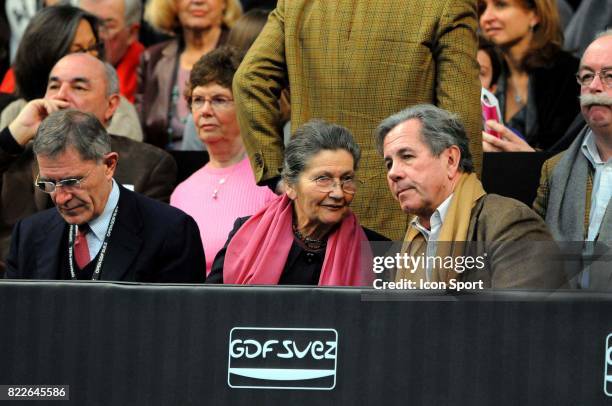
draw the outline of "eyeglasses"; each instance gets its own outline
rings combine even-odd
[[[72,178],[64,179],[57,181],[43,181],[39,179],[39,175],[37,175],[34,185],[43,192],[49,194],[55,192],[58,187],[61,187],[65,189],[71,189],[80,188],[81,185],[91,173],[93,170],[92,168],[85,176],[78,178]]]
[[[353,177],[346,177],[342,179],[337,182],[335,178],[333,178],[326,176],[320,176],[312,180],[316,185],[318,190],[322,192],[328,193],[332,191],[339,184],[341,189],[346,193],[351,194],[355,194],[357,189],[359,185],[363,184],[363,182]]]
[[[207,98],[199,96],[193,96],[191,100],[191,105],[192,109],[198,110],[205,106],[206,102],[210,102],[212,108],[216,111],[228,109],[232,105],[234,100],[223,97],[217,97]]]
[[[612,89],[612,68],[606,68],[608,69],[603,69],[598,72],[592,73],[594,72],[585,72],[576,74],[577,81],[580,85],[585,86],[590,86],[594,79],[596,75],[598,75],[603,85],[608,88]]]
[[[120,32],[129,28],[126,26],[120,27],[122,26],[116,26],[111,22],[101,21],[98,27],[99,27],[99,31],[101,35],[108,38],[112,38]]]

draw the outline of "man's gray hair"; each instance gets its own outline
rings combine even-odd
[[[282,177],[287,184],[292,185],[297,183],[300,175],[308,165],[313,156],[322,151],[327,150],[344,150],[348,152],[352,155],[354,163],[354,170],[357,169],[361,154],[359,147],[348,129],[339,125],[331,124],[321,120],[311,120],[297,129],[287,146],[285,150],[282,172]]]
[[[83,160],[100,162],[111,150],[111,141],[110,137],[101,123],[93,114],[82,112],[74,109],[58,110],[49,115],[40,125],[33,143],[33,151],[37,155],[54,158],[66,151],[70,147],[75,148]]]
[[[140,24],[142,15],[142,0],[123,0],[124,4],[124,16],[126,27],[130,28],[129,27],[134,24]],[[64,3],[76,5],[73,1],[65,0]],[[77,0],[79,7],[84,0]]]
[[[119,79],[116,71],[114,67],[110,63],[106,62],[102,62],[104,65],[105,74],[107,83],[106,90],[106,96],[109,97],[114,94],[118,94],[120,89],[119,86]]]
[[[603,37],[612,36],[612,28],[611,28],[606,29],[606,30],[598,32],[594,37],[592,43],[599,39]],[[583,54],[580,59],[580,69],[582,69],[584,56],[584,51]]]
[[[142,0],[124,0],[125,12],[125,23],[128,28],[134,24],[140,24],[142,15]]]
[[[459,148],[461,156],[459,164],[459,169],[465,173],[470,173],[474,171],[473,163],[471,154],[469,150],[469,141],[466,134],[465,127],[456,115],[435,106],[428,104],[421,104],[401,111],[393,115],[382,121],[375,131],[375,137],[378,152],[382,155],[383,151],[384,140],[389,132],[400,124],[412,119],[416,119],[420,121],[421,125],[421,139],[428,147],[433,156],[437,157],[445,150],[454,145]]]

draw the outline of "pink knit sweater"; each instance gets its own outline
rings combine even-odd
[[[176,187],[170,199],[170,204],[184,211],[195,219],[199,227],[206,258],[206,271],[208,275],[217,252],[223,247],[237,217],[250,216],[277,196],[269,188],[257,186],[247,157],[231,167],[223,168],[213,168],[208,164],[194,173],[187,179]]]

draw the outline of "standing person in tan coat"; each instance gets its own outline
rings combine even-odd
[[[365,183],[352,206],[363,225],[395,240],[404,236],[408,221],[386,190],[384,167],[376,155],[372,131],[382,119],[399,110],[415,104],[428,102],[459,114],[466,124],[477,170],[481,165],[481,115],[479,101],[480,88],[476,58],[477,46],[476,34],[477,22],[476,3],[469,0],[442,0],[431,2],[396,0],[343,0],[331,1],[309,0],[279,0],[264,29],[247,54],[234,80],[234,93],[244,141],[258,183],[276,187],[279,180],[283,157],[281,113],[278,104],[282,89],[288,85],[291,93],[291,121],[293,130],[311,118],[323,119],[349,128],[363,151],[362,164],[358,176]]]

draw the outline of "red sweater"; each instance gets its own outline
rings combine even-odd
[[[0,92],[5,93],[13,93],[15,88],[15,84],[14,73],[12,68],[9,68],[5,74],[4,78],[1,84],[0,85]]]
[[[140,42],[136,41],[130,45],[122,59],[115,68],[116,68],[120,83],[120,93],[132,103],[135,101],[135,93],[137,89],[137,71],[140,61],[141,54],[144,50],[144,46]]]

